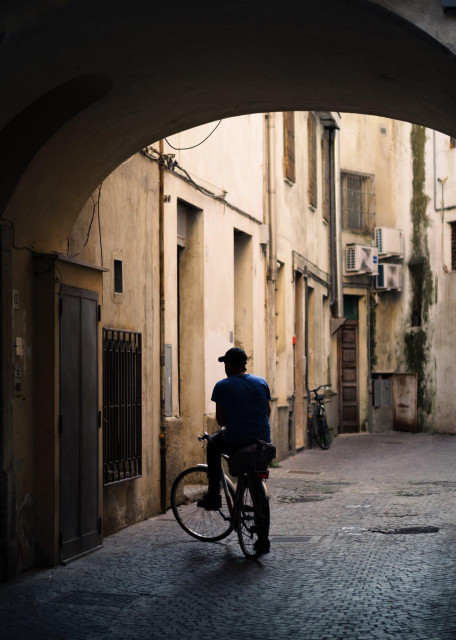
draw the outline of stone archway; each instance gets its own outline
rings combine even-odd
[[[326,109],[377,114],[416,122],[454,135],[456,104],[454,21],[435,3],[382,0],[311,0],[304,3],[270,0],[216,4],[204,0],[194,5],[177,0],[170,5],[137,0],[127,5],[116,0],[109,3],[42,0],[38,3],[26,0],[3,12],[0,50],[2,98],[0,109],[3,214],[15,222],[16,240],[20,245],[27,229],[27,243],[42,251],[59,250],[83,202],[106,175],[141,147],[165,135],[219,118],[255,112],[289,109]]]
[[[42,252],[65,250],[67,236],[84,202],[96,187],[120,163],[147,144],[162,137],[212,120],[256,112],[306,109],[352,111],[409,120],[456,136],[456,43],[453,19],[445,15],[438,3],[416,0],[411,8],[406,0],[309,0],[302,2],[275,0],[254,0],[215,4],[204,0],[192,5],[181,0],[161,5],[145,0],[134,0],[127,5],[119,0],[106,3],[99,0],[23,0],[11,9],[0,9],[0,79],[2,90],[0,109],[0,214],[14,223],[14,242]],[[5,311],[11,299],[11,279],[7,258],[0,266],[2,289],[0,307],[6,320],[0,327],[0,360],[5,368],[0,371],[0,384],[5,400],[0,421],[0,543],[4,552],[14,548],[14,483],[11,462],[11,433],[8,407],[11,373],[8,356],[13,339]]]

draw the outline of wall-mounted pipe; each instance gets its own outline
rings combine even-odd
[[[267,185],[268,205],[269,227],[269,259],[268,280],[277,281],[277,222],[276,199],[275,161],[275,146],[274,142],[275,126],[275,113],[269,113],[266,115],[267,121]]]
[[[343,308],[342,306],[343,298],[341,282],[341,272],[339,254],[339,243],[338,222],[336,202],[336,173],[335,150],[336,131],[338,127],[334,121],[334,124],[324,126],[328,131],[329,190],[330,216],[330,258],[331,280],[331,300],[330,304],[333,315],[337,318],[343,317]]]
[[[164,238],[164,174],[165,170],[164,157],[164,142],[160,139],[159,144],[160,159],[159,157],[159,286],[160,308],[159,328],[160,338],[160,432],[159,436],[160,450],[160,495],[161,509],[162,513],[166,513],[167,503],[167,445],[166,430],[165,407],[165,276],[164,259],[165,255]]]

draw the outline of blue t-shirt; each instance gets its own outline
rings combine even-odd
[[[223,437],[226,442],[233,444],[241,444],[246,441],[261,439],[270,443],[270,425],[267,412],[268,401],[271,397],[267,382],[263,378],[251,374],[231,375],[215,384],[211,400],[221,404],[226,422],[226,429],[223,433]]]

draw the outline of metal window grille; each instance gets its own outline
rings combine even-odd
[[[142,365],[141,347],[142,337],[140,333],[109,329],[103,329],[103,475],[104,485],[141,476],[142,468]]]
[[[357,173],[350,171],[341,171],[342,206],[343,226],[346,229],[365,232],[372,232],[375,224],[375,179],[373,175]]]
[[[451,267],[452,271],[456,271],[456,222],[452,222],[454,223],[450,223],[451,227]]]

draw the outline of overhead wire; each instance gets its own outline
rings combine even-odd
[[[174,150],[179,151],[186,150],[190,150],[195,148],[203,144],[215,131],[218,128],[222,121],[222,118],[217,124],[213,130],[200,142],[194,145],[189,147],[185,147],[181,148],[175,147],[169,142],[167,138],[163,138],[169,146]]]

